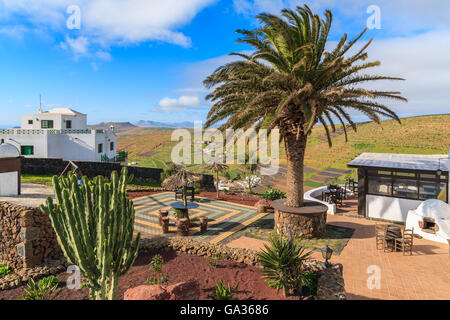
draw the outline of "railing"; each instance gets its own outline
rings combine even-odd
[[[3,130],[0,130],[0,134],[11,135],[28,135],[47,134],[51,135],[66,134],[91,134],[94,132],[97,134],[106,132],[103,130],[94,130],[96,131],[89,129],[7,129]]]
[[[7,129],[5,130],[0,130],[0,134],[11,134],[16,135],[25,134],[23,135],[30,134],[42,134],[46,133],[44,131],[46,130],[38,129]]]

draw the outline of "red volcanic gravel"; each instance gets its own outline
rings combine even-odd
[[[148,196],[164,192],[165,191],[127,191],[128,198],[129,200],[133,200],[133,199],[145,196]]]
[[[200,300],[210,299],[207,296],[215,293],[215,285],[222,279],[227,286],[234,287],[237,282],[239,282],[239,287],[236,296],[239,300],[247,299],[264,300],[277,300],[284,299],[281,289],[278,295],[275,289],[271,288],[264,282],[260,269],[235,262],[229,261],[221,261],[217,267],[213,267],[207,263],[204,257],[197,256],[172,252],[162,253],[164,261],[163,268],[163,273],[167,275],[169,280],[169,285],[193,279],[198,280],[201,291]],[[145,284],[146,280],[150,277],[151,273],[148,265],[153,255],[152,253],[144,253],[139,255],[134,265],[126,275],[120,278],[117,298],[122,299],[125,291],[130,288]],[[66,287],[65,281],[69,275],[65,273],[61,273],[56,276],[61,280],[60,287],[60,293],[57,297],[58,300],[84,300],[88,299],[88,289],[71,290]],[[24,292],[25,286],[13,289],[0,291],[0,300],[13,300],[21,297]],[[298,299],[298,297],[289,297],[289,299]]]
[[[234,203],[246,205],[250,206],[254,206],[261,198],[257,196],[244,194],[243,195],[239,194],[225,194],[221,192],[220,193],[218,201],[219,200],[224,201],[228,201]],[[201,192],[200,195],[202,197],[217,200],[217,193],[215,192]]]

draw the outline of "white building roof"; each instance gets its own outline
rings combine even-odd
[[[81,113],[69,108],[56,108],[49,110],[46,112],[45,113],[55,114],[66,115],[74,116],[79,115],[83,115],[85,114]]]
[[[400,154],[377,153],[363,153],[347,164],[350,167],[375,167],[380,168],[403,169],[413,170],[436,171],[439,169],[443,171],[449,171],[448,166],[448,155],[444,154],[432,155]]]
[[[0,159],[5,158],[15,158],[20,157],[20,153],[18,149],[14,146],[10,144],[6,143],[2,143],[1,145],[0,143]]]

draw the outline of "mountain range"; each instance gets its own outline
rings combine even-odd
[[[190,128],[194,127],[194,123],[189,121],[179,122],[170,123],[153,121],[149,120],[141,120],[137,122],[136,121],[135,125],[141,127],[160,127],[181,128]]]
[[[89,125],[90,128],[99,130],[104,129],[108,129],[113,125],[116,132],[120,132],[129,130],[134,129],[139,127],[150,128],[194,128],[194,123],[189,121],[170,123],[153,121],[149,120],[140,120],[135,123],[127,122],[104,122],[97,124]]]

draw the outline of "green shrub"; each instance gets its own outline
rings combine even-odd
[[[164,170],[161,174],[161,182],[165,180],[167,178],[175,174],[179,171],[176,165],[172,163],[173,164],[170,164],[168,168]]]
[[[281,236],[277,236],[270,239],[270,246],[266,245],[264,249],[258,253],[258,259],[263,268],[263,274],[266,279],[265,282],[271,287],[277,289],[277,293],[282,288],[286,297],[292,291],[297,294],[301,288],[301,274],[303,262],[312,252],[304,253],[304,248],[300,247],[293,241],[286,240]]]
[[[8,266],[4,264],[0,264],[0,277],[6,276],[7,275],[13,273],[13,270]]]
[[[53,294],[57,288],[59,284],[59,280],[54,276],[44,277],[37,285],[32,277],[28,283],[27,287],[25,290],[25,294],[23,295],[21,300],[51,300],[55,298],[60,293]]]
[[[310,272],[304,271],[306,272],[302,272],[301,280],[302,284],[302,290],[305,295],[310,295],[314,297],[314,298],[317,297],[317,288],[319,275],[316,273]]]
[[[213,295],[209,295],[208,297],[214,300],[237,300],[234,296],[236,293],[239,286],[239,281],[233,289],[228,285],[226,288],[225,285],[221,279],[220,282],[216,285],[215,290],[215,294]]]
[[[285,198],[286,197],[286,193],[280,190],[276,189],[270,189],[268,190],[267,190],[260,196],[264,199],[268,200],[273,201]]]
[[[161,255],[155,255],[149,264],[150,270],[153,273],[152,276],[147,279],[147,284],[160,284],[167,285],[168,283],[168,278],[162,271],[163,259]]]

